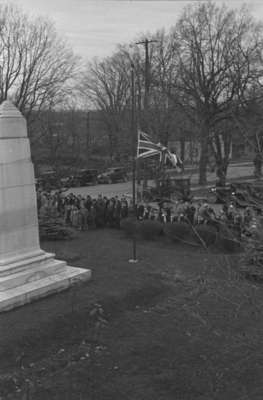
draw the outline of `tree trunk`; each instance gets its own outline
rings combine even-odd
[[[208,155],[208,129],[206,135],[204,131],[204,133],[201,139],[201,152],[199,164],[199,184],[201,185],[205,185],[207,182],[207,173]]]
[[[184,163],[185,159],[185,138],[181,137],[180,140],[180,157],[182,162]]]
[[[220,186],[224,187],[226,184],[227,171],[229,163],[229,158],[231,150],[231,137],[227,131],[226,131],[222,134],[218,133],[214,138],[214,145],[212,146],[214,150],[214,154],[216,162],[216,167],[217,185]]]
[[[254,174],[255,178],[260,178],[262,175],[262,158],[260,154],[258,153],[257,153],[253,161],[254,163]]]
[[[226,181],[227,171],[228,163],[219,163],[221,164],[217,164],[216,173],[218,179],[217,181],[217,185],[220,186],[224,187],[226,185]]]

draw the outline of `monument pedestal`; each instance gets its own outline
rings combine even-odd
[[[61,261],[54,258],[54,254],[47,253],[40,249],[39,240],[36,198],[34,173],[30,155],[30,148],[27,134],[26,121],[18,110],[8,101],[4,101],[0,107],[0,229],[0,311],[6,311],[34,300],[65,289],[77,281],[88,280],[91,276],[91,270],[67,266],[66,261]]]
[[[0,311],[6,311],[19,306],[48,295],[65,289],[79,281],[90,279],[92,271],[81,268],[71,267],[67,265],[65,261],[55,259],[53,254],[40,251],[40,254],[28,254],[26,258],[17,260],[3,266],[0,271]]]

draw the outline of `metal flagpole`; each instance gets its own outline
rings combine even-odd
[[[135,92],[134,69],[134,65],[132,62],[131,67],[131,97],[132,101],[131,116],[131,124],[132,146],[132,197],[133,213],[133,217],[136,223],[136,216],[137,212],[136,207],[136,181],[137,147],[137,128],[136,124],[135,105]],[[135,231],[133,238],[133,258],[128,261],[132,263],[137,263],[137,250],[136,235]]]

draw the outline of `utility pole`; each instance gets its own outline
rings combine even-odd
[[[132,62],[131,67],[131,124],[132,146],[132,195],[133,217],[136,222],[136,213],[137,209],[136,200],[136,166],[137,160],[136,162],[137,150],[137,133],[136,124],[135,101],[135,94],[134,71],[134,65]],[[137,258],[136,234],[134,234],[133,241],[133,258],[128,261],[131,263],[135,263],[138,261]]]
[[[86,148],[87,154],[90,154],[90,144],[91,140],[90,133],[90,111],[87,111],[86,118]]]
[[[148,40],[147,38],[143,41],[138,42],[135,44],[142,45],[143,45],[145,49],[145,85],[144,104],[144,108],[146,112],[148,109],[149,104],[149,100],[150,80],[150,71],[149,52],[149,43],[154,43],[158,41],[156,40]]]
[[[147,131],[148,131],[148,121],[149,115],[148,117],[149,103],[150,81],[150,71],[149,50],[149,43],[154,43],[158,41],[156,40],[148,40],[147,38],[143,41],[138,42],[135,44],[139,45],[143,45],[145,49],[145,83],[144,104],[144,112],[143,125],[145,126],[141,127]],[[143,175],[143,188],[145,189],[147,186],[147,172],[145,168],[145,164],[144,162]]]
[[[137,144],[137,132],[136,125],[135,104],[135,94],[134,73],[134,66],[132,63],[131,68],[131,78],[132,100],[132,116],[131,120],[132,142],[132,166],[133,164],[132,173],[132,189],[133,198],[132,196],[133,202],[133,210],[135,214],[136,212],[136,166]]]

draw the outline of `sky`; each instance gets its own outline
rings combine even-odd
[[[103,57],[111,55],[116,48],[117,44],[129,43],[136,40],[140,34],[145,34],[148,32],[154,32],[162,28],[169,29],[176,21],[185,6],[190,3],[194,3],[196,1],[174,0],[86,0],[10,0],[0,1],[2,3],[11,3],[16,4],[20,7],[28,14],[35,16],[43,15],[54,21],[57,30],[60,35],[66,38],[76,54],[80,55],[86,60],[90,60],[94,57]],[[247,0],[246,2],[251,8],[252,14],[257,18],[263,19],[263,0]],[[238,0],[229,0],[224,3],[232,7],[238,7],[245,2]],[[220,3],[224,1],[216,0]]]

